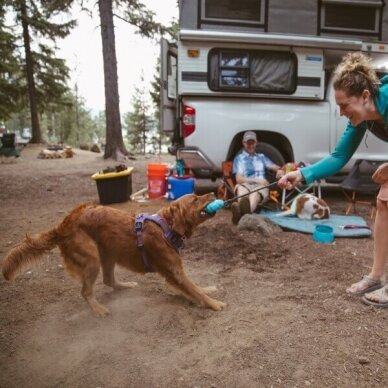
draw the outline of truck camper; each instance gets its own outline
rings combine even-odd
[[[161,39],[161,127],[170,135],[173,144],[170,150],[199,178],[215,178],[221,175],[222,161],[231,160],[240,151],[242,135],[247,130],[255,131],[259,140],[258,151],[264,153],[277,163],[296,162],[313,163],[332,151],[346,126],[347,118],[341,117],[335,102],[331,78],[334,68],[348,51],[363,51],[371,57],[377,71],[384,76],[388,62],[388,15],[384,2],[380,0],[188,0],[180,0],[179,5],[179,35],[176,43]],[[387,160],[387,145],[368,132],[362,143],[342,172],[346,174],[356,159]]]

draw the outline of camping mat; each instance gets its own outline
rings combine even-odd
[[[329,219],[319,220],[302,220],[295,216],[275,217],[278,212],[272,211],[262,210],[259,214],[264,217],[267,217],[282,228],[307,233],[313,233],[317,224],[332,226],[335,237],[368,237],[372,235],[372,231],[368,227],[367,223],[362,217],[356,216],[348,216],[331,214]],[[342,227],[346,225],[352,226],[354,228],[345,229]]]

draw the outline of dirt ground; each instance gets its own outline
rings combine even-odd
[[[138,281],[139,287],[121,292],[113,292],[98,279],[96,286],[97,298],[109,307],[112,313],[108,318],[95,318],[80,295],[80,285],[65,273],[58,250],[53,251],[11,283],[0,278],[0,387],[317,387],[386,387],[388,383],[388,311],[370,308],[345,294],[345,288],[370,270],[373,238],[337,238],[334,244],[316,244],[310,235],[284,231],[268,239],[252,232],[241,232],[232,224],[230,210],[222,210],[212,219],[201,225],[188,242],[183,253],[187,272],[194,281],[203,286],[215,285],[219,288],[214,297],[227,303],[226,310],[215,312],[194,305],[172,291],[157,274],[135,275],[117,268],[117,278]],[[103,160],[100,154],[77,150],[73,159],[37,160],[37,155],[43,147],[28,145],[18,160],[0,164],[0,258],[29,232],[43,231],[57,224],[70,210],[81,202],[98,201],[96,183],[89,178],[93,173],[116,163]],[[160,159],[155,156],[127,162],[135,167],[132,186],[134,192],[146,186],[146,164]],[[138,212],[153,212],[168,204],[164,199],[146,202],[127,202],[111,206],[127,211]],[[335,213],[343,214],[345,206],[343,194],[338,190],[324,189],[323,195]],[[369,208],[360,213],[369,222]],[[164,156],[163,161],[173,161],[172,157]]]

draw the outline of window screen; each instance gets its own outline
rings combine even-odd
[[[381,1],[372,1],[368,2],[364,1],[354,2],[350,3],[346,1],[342,1],[322,0],[320,28],[321,32],[339,32],[360,33],[376,35],[380,34],[380,17],[382,5]]]
[[[238,24],[244,23],[255,24],[263,24],[265,16],[265,0],[201,0],[201,19],[205,22],[215,22],[219,23],[223,21],[227,23]]]
[[[220,52],[220,87],[226,87],[230,86],[233,87],[248,87],[249,83],[249,54],[246,52]]]
[[[297,85],[297,58],[294,53],[286,51],[264,51],[212,49],[209,53],[208,63],[209,71],[209,77],[208,82],[210,90],[219,91],[258,92],[259,93],[274,93],[291,94],[295,92]]]

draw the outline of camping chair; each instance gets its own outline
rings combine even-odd
[[[222,164],[222,172],[221,183],[217,190],[217,198],[224,200],[224,201],[232,198],[235,196],[234,189],[236,185],[235,177],[233,173],[233,161],[223,161]]]
[[[296,187],[289,191],[285,189],[282,190],[282,196],[281,203],[282,209],[288,209],[290,205],[295,198],[297,196],[301,194],[308,193],[312,194],[318,197],[319,198],[321,198],[321,191],[320,180],[317,180],[310,184],[296,186]]]
[[[321,199],[321,184],[320,180],[316,180],[309,184],[300,185],[290,190],[283,189],[282,192],[281,205],[282,209],[289,209],[289,206],[295,198],[297,196],[301,194],[308,193],[312,194]],[[286,168],[287,173],[287,165],[292,164],[291,172],[301,167],[305,167],[305,163],[301,162],[297,164],[289,163],[282,168]]]
[[[9,157],[13,156],[16,158],[20,156],[20,151],[16,148],[16,144],[15,133],[5,133],[0,139],[1,140],[0,155],[2,158],[5,157]]]
[[[372,175],[381,164],[386,162],[384,161],[371,161],[362,159],[358,159],[349,173],[340,185],[348,201],[348,205],[345,214],[348,215],[352,210],[354,214],[357,214],[357,209],[356,205],[364,205],[371,206],[371,218],[374,217],[376,210],[376,197],[379,187],[372,179]]]

